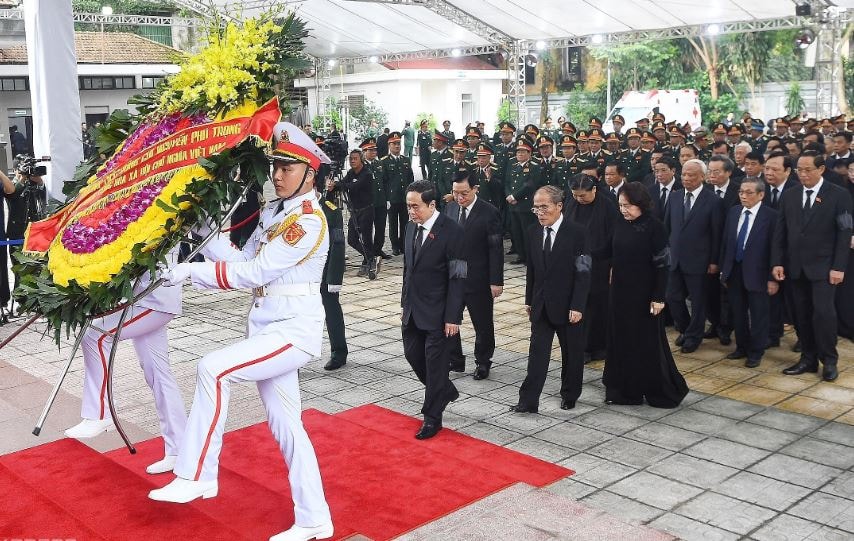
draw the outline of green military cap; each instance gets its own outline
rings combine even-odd
[[[569,134],[564,134],[560,140],[560,147],[568,147],[570,146],[577,147],[577,140],[573,135]]]
[[[472,137],[477,138],[481,138],[482,137],[482,133],[480,129],[475,126],[468,126],[466,134],[466,138],[470,138]]]
[[[602,122],[599,118],[594,116],[590,118],[588,125],[589,128],[601,128],[602,126]]]
[[[712,127],[712,132],[716,134],[727,134],[727,128],[725,124],[721,122],[717,122],[719,123],[715,123]]]
[[[524,127],[524,133],[530,135],[532,138],[538,136],[540,131],[538,127],[533,124],[529,124]]]
[[[686,136],[685,135],[679,126],[675,125],[673,125],[669,128],[668,132],[671,138],[672,137],[680,137],[684,138]]]
[[[453,141],[452,150],[457,151],[465,151],[469,149],[468,144],[463,138],[458,138]]]
[[[479,156],[486,155],[490,155],[490,156],[494,154],[494,150],[492,146],[487,142],[479,142],[476,148],[476,155]]]
[[[569,121],[565,121],[561,126],[561,128],[564,133],[573,134],[577,132],[577,128],[576,127],[573,123]]]
[[[657,121],[654,121],[652,125],[652,131],[654,132],[658,130],[662,130],[666,131],[668,129],[662,119]]]
[[[639,125],[644,124],[648,127],[650,122],[650,119],[646,117],[642,117],[636,121],[636,125],[640,128],[643,129],[645,128]]]
[[[510,122],[506,121],[499,123],[499,131],[504,132],[516,133],[516,129],[515,125]]]
[[[626,134],[626,138],[638,137],[639,138],[643,135],[640,129],[636,127],[633,127],[628,130]]]
[[[588,131],[584,130],[581,130],[577,132],[576,137],[578,142],[585,141],[585,143],[588,139]]]
[[[376,142],[376,138],[372,137],[368,137],[361,142],[359,146],[362,150],[375,149],[377,148]]]
[[[647,131],[643,131],[641,137],[642,141],[649,141],[653,142],[658,141],[650,131],[646,130]]]
[[[514,145],[517,150],[521,149],[525,149],[533,153],[534,146],[534,142],[532,138],[526,134],[520,134],[517,138]]]
[[[652,119],[653,123],[657,122],[661,122],[664,123],[666,119],[665,115],[662,113],[657,111],[653,114]]]
[[[400,142],[402,138],[402,134],[398,131],[393,131],[395,132],[390,132],[388,138],[388,143],[399,142]]]
[[[552,138],[546,135],[541,135],[537,140],[537,145],[538,147],[545,146],[549,146],[547,145],[553,146],[554,142]]]
[[[449,138],[446,136],[441,132],[436,129],[434,132],[433,139],[441,141],[445,143],[449,143]]]
[[[741,125],[742,124],[735,123],[730,127],[728,131],[728,135],[735,136],[739,136],[744,134],[744,131]]]
[[[621,143],[622,139],[614,132],[612,132],[606,135],[605,142],[607,143],[611,142],[612,143]]]
[[[603,131],[598,128],[594,128],[589,130],[588,135],[588,140],[604,140],[605,136]]]
[[[625,125],[626,124],[625,119],[622,115],[618,114],[612,118],[612,122],[619,122],[623,125]]]

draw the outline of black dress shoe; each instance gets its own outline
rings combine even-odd
[[[449,366],[450,371],[457,372],[464,372],[465,370],[465,365],[463,361],[463,363],[455,362],[451,362]]]
[[[831,382],[837,379],[838,375],[837,365],[829,365],[825,364],[823,368],[822,374],[822,378],[824,381]]]
[[[387,253],[383,251],[380,251],[380,257],[385,260],[387,260],[391,259],[392,256]]]
[[[332,359],[325,364],[324,367],[325,370],[329,371],[338,369],[342,367],[346,364],[346,361],[334,359]]]
[[[770,340],[769,338],[767,345],[766,344],[766,349],[775,348],[780,346],[780,339],[778,338],[771,338]]]
[[[691,353],[697,350],[699,346],[699,343],[693,343],[689,342],[685,342],[684,341],[680,351],[683,353]]]
[[[732,342],[732,338],[728,335],[720,335],[719,338],[720,344],[726,346],[730,345]]]
[[[761,361],[761,359],[748,359],[745,363],[744,367],[751,368],[755,368],[759,366]]]
[[[742,351],[744,350],[737,349],[736,350],[727,355],[726,358],[732,360],[746,358],[747,356],[746,352]]]
[[[677,347],[681,347],[684,343],[685,338],[683,334],[679,334],[675,341],[675,344]]]
[[[787,375],[797,375],[809,372],[813,373],[817,373],[818,369],[817,365],[811,365],[806,362],[802,360],[797,363],[783,370],[782,372]]]
[[[393,256],[397,256],[400,255],[401,251],[397,248],[393,248],[392,253]]]
[[[512,248],[506,252],[506,255],[511,255],[516,254],[516,250]]]
[[[515,264],[525,264],[525,260],[524,260],[520,258],[516,258],[510,263]]]
[[[490,371],[490,367],[483,365],[478,365],[475,370],[473,377],[474,380],[480,380],[487,379]]]
[[[519,404],[510,407],[510,411],[518,413],[538,413],[538,407],[531,407]]]
[[[570,401],[562,398],[560,408],[563,410],[569,410],[574,409],[576,405],[576,401]]]
[[[711,327],[704,333],[703,338],[706,339],[710,339],[718,337],[718,334],[714,327]]]
[[[800,340],[797,340],[795,344],[792,346],[791,351],[799,353],[802,352],[801,344]]]
[[[421,440],[430,438],[434,436],[441,430],[442,426],[440,422],[424,421],[419,431],[416,433],[415,438]]]
[[[585,352],[583,355],[583,360],[584,364],[588,364],[594,361],[591,353]]]

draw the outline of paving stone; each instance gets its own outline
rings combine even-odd
[[[808,461],[798,458],[780,454],[776,454],[768,457],[751,467],[749,471],[794,484],[815,489],[840,475],[842,471],[838,469]]]
[[[580,424],[617,435],[623,434],[638,427],[649,423],[646,420],[616,412],[602,409],[598,409],[579,417],[574,421]]]
[[[746,403],[731,399],[715,396],[710,396],[691,405],[691,408],[716,415],[722,415],[734,419],[743,420],[756,414],[764,410],[764,407]]]
[[[507,429],[527,435],[531,435],[551,426],[558,424],[560,421],[547,416],[536,414],[526,413],[522,414],[509,411],[489,420],[490,423]]]
[[[854,449],[846,446],[809,437],[799,440],[782,449],[781,452],[788,455],[821,463],[825,465],[843,469],[848,469],[854,466]]]
[[[568,477],[557,481],[543,488],[552,493],[565,497],[573,499],[580,499],[598,490],[598,488],[578,481],[572,477]]]
[[[716,435],[734,425],[736,422],[729,418],[691,409],[683,409],[662,418],[661,422],[674,426],[704,434],[711,435]]]
[[[672,451],[640,442],[621,437],[618,437],[590,449],[588,453],[610,460],[637,468],[647,468],[673,453]]]
[[[783,514],[776,517],[757,531],[752,533],[752,537],[758,541],[801,541],[811,539],[832,539],[832,537],[814,537],[818,533],[828,534],[831,532],[820,532],[826,528],[823,525],[786,514]]]
[[[600,457],[583,453],[579,453],[559,463],[560,465],[571,469],[576,472],[572,479],[600,488],[606,487],[621,479],[626,477],[636,472],[636,468],[609,461]]]
[[[640,471],[609,486],[608,490],[621,495],[656,507],[663,510],[669,510],[703,492],[702,489],[643,471]]]
[[[829,494],[818,492],[809,496],[791,508],[788,512],[793,515],[816,522],[854,534],[854,501]]]
[[[719,483],[713,490],[718,493],[782,512],[792,505],[812,492],[810,489],[749,472],[740,472],[735,475]]]
[[[533,437],[526,437],[514,441],[506,446],[509,448],[536,457],[549,462],[558,462],[578,453],[575,450]]]
[[[738,470],[709,461],[682,454],[676,454],[665,458],[648,468],[648,471],[659,475],[707,489],[712,487],[727,478],[735,474]]]
[[[814,431],[826,423],[824,419],[773,409],[767,409],[747,419],[749,422],[776,429],[799,434],[804,435]]]
[[[613,515],[632,521],[640,523],[647,523],[661,515],[663,511],[640,502],[614,493],[607,490],[600,490],[581,499],[581,501],[595,508],[603,510]]]
[[[845,424],[832,422],[818,429],[809,436],[817,438],[849,446],[854,448],[854,426]]]
[[[719,436],[726,439],[772,451],[776,451],[798,439],[798,435],[787,432],[765,427],[747,422],[742,422],[729,426],[722,431]]]
[[[666,513],[649,523],[650,527],[660,529],[675,535],[684,540],[723,541],[736,541],[740,539],[739,535],[674,513]]]
[[[662,447],[675,451],[679,451],[696,443],[706,438],[705,435],[675,427],[663,424],[653,423],[649,423],[629,432],[625,434],[625,437]]]
[[[775,516],[776,512],[723,495],[707,492],[681,506],[674,511],[678,513],[713,526],[743,535],[757,528]]]
[[[770,454],[771,452],[728,440],[712,437],[684,450],[685,454],[739,469],[745,468],[759,461]]]
[[[578,425],[572,422],[558,424],[548,428],[535,434],[537,438],[580,451],[584,451],[592,447],[600,444],[613,438],[612,434],[594,429]]]
[[[854,501],[854,472],[849,471],[841,474],[821,489],[824,492],[849,499]]]

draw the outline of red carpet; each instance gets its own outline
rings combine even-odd
[[[219,497],[181,505],[153,502],[146,497],[149,490],[172,481],[172,475],[149,476],[144,471],[145,466],[163,456],[160,437],[138,444],[136,456],[121,448],[102,455],[73,440],[60,441],[0,457],[0,483],[4,496],[0,511],[0,537],[58,538],[82,540],[161,540],[176,539],[243,540],[265,539],[293,524],[292,504],[284,461],[265,423],[226,434],[221,459]],[[540,487],[571,474],[570,470],[446,429],[430,441],[417,441],[413,437],[420,421],[370,404],[331,416],[315,410],[304,411],[303,420],[316,449],[338,540],[358,533],[377,541],[396,537],[519,481]]]

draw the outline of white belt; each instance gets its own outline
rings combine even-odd
[[[276,296],[307,296],[320,294],[320,283],[314,282],[308,283],[286,284],[276,284],[264,286],[260,288],[253,290],[255,297]]]

